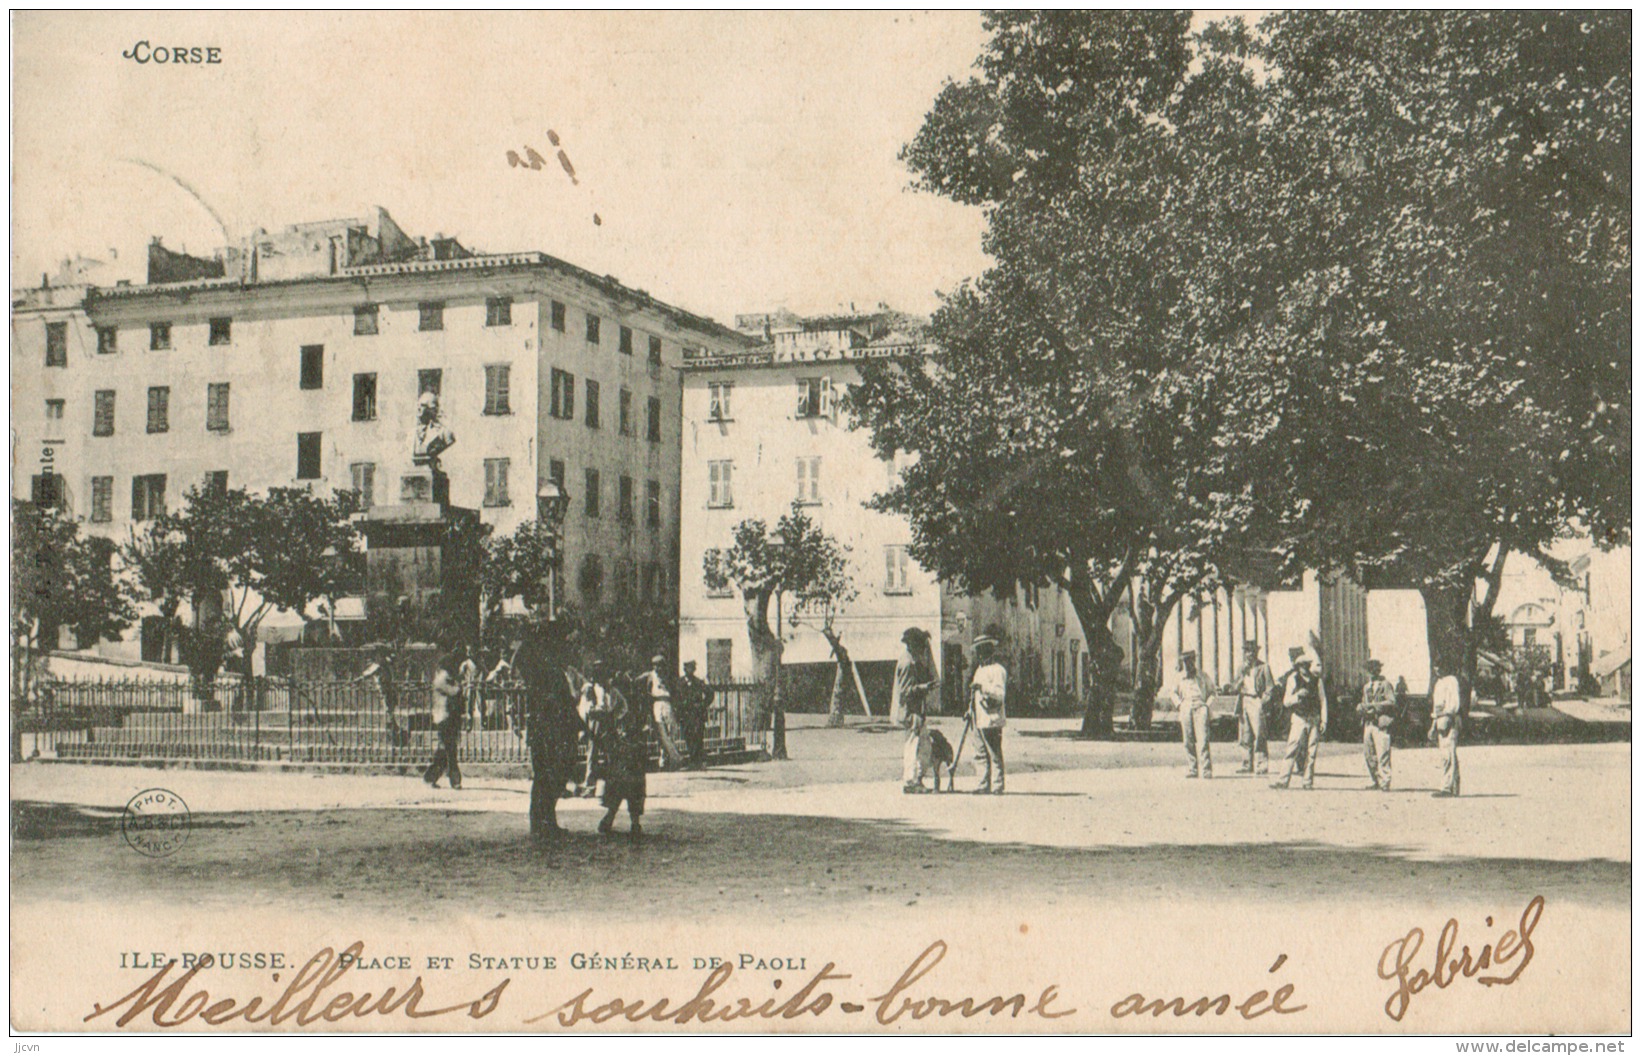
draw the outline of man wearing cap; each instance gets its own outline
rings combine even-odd
[[[909,627],[902,634],[903,650],[895,671],[891,713],[907,732],[903,755],[903,792],[909,794],[931,791],[923,783],[924,774],[932,771],[930,740],[927,723],[928,700],[938,681],[934,673],[928,633],[918,628]]]
[[[696,675],[697,663],[692,660],[685,662],[679,684],[677,698],[677,709],[691,769],[698,769],[703,765],[704,751],[704,732],[713,693],[710,687]]]
[[[970,715],[978,743],[977,761],[984,766],[984,778],[974,792],[980,794],[1004,792],[1005,774],[1002,739],[1006,718],[1007,671],[998,656],[998,639],[986,634],[974,641],[976,667],[970,681]],[[994,786],[992,778],[994,764],[997,778]]]
[[[1261,659],[1257,641],[1250,639],[1244,642],[1244,664],[1238,680],[1240,743],[1246,746],[1248,753],[1247,761],[1238,769],[1237,773],[1267,774],[1269,769],[1268,747],[1266,737],[1266,713],[1275,698],[1277,687],[1268,665]]]
[[[1382,674],[1382,662],[1371,658],[1366,665],[1369,677],[1363,687],[1359,709],[1363,723],[1363,745],[1367,769],[1373,784],[1369,787],[1388,792],[1391,788],[1392,745],[1391,730],[1399,710],[1396,689]]]
[[[1310,654],[1302,647],[1294,647],[1289,652],[1294,667],[1284,677],[1281,688],[1281,704],[1290,716],[1289,734],[1284,757],[1284,774],[1270,786],[1277,789],[1287,789],[1296,772],[1302,774],[1302,788],[1313,789],[1316,757],[1320,744],[1320,732],[1324,705],[1322,688]]]
[[[1177,674],[1169,693],[1179,712],[1183,743],[1188,760],[1186,778],[1212,778],[1212,765],[1210,753],[1210,690],[1206,681],[1198,671],[1195,651],[1181,653]]]
[[[676,727],[670,686],[664,672],[666,657],[660,653],[650,658],[651,668],[642,678],[641,684],[649,699],[653,721],[662,749],[664,763],[670,769],[683,767],[686,758],[684,752],[679,748],[674,731]]]

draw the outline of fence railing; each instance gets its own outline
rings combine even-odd
[[[50,680],[40,683],[32,701],[14,717],[19,729],[40,754],[68,758],[131,758],[272,761],[408,765],[427,762],[436,745],[430,686],[424,681],[385,683],[372,679],[298,681],[260,678],[221,684],[202,694],[189,685],[131,681]],[[481,683],[467,699],[458,757],[462,764],[525,764],[530,761],[525,731],[526,693],[520,683]],[[743,756],[768,745],[753,708],[758,687],[750,684],[715,685],[707,714],[704,748],[707,761]]]

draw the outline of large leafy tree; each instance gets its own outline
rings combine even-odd
[[[1244,368],[1227,387],[1237,408],[1231,447],[1260,469],[1255,497],[1272,541],[1290,563],[1365,569],[1371,580],[1416,586],[1425,594],[1432,660],[1469,687],[1509,553],[1523,553],[1553,564],[1544,551],[1557,536],[1578,528],[1604,545],[1628,539],[1630,524],[1630,139],[1629,20],[1619,13],[1547,12],[1349,13],[1295,12],[1266,19],[1251,46],[1273,72],[1262,95],[1263,214],[1283,219],[1288,281],[1265,292],[1261,325],[1247,344],[1288,368],[1272,377]]]
[[[790,596],[801,607],[817,610],[839,603],[852,590],[847,570],[847,550],[795,505],[771,527],[761,518],[748,518],[735,525],[732,546],[707,550],[703,563],[704,578],[709,588],[722,589],[732,585],[740,590],[759,688],[757,702],[761,713],[773,721],[773,757],[786,759],[785,717],[778,686],[784,642],[771,623],[770,605]]]
[[[1218,574],[1211,555],[1233,535],[1245,506],[1209,469],[1222,414],[1213,372],[1200,370],[1204,307],[1192,301],[1214,295],[1216,256],[1185,248],[1202,237],[1194,211],[1178,186],[1196,176],[1198,158],[1232,148],[1252,116],[1233,105],[1255,92],[1250,75],[1236,63],[1218,63],[1192,78],[1190,16],[1178,12],[1004,13],[987,16],[992,40],[978,63],[980,76],[945,88],[904,156],[922,187],[987,208],[986,249],[997,263],[984,275],[948,296],[933,323],[934,359],[867,369],[850,405],[872,427],[879,450],[912,449],[920,458],[878,506],[909,516],[917,558],[963,588],[1012,590],[1019,583],[1055,583],[1066,590],[1090,646],[1095,688],[1083,723],[1086,733],[1108,732],[1118,650],[1107,629],[1114,610],[1127,599],[1140,635],[1135,721],[1146,722],[1157,686],[1161,629],[1176,606]]]
[[[82,645],[119,637],[136,617],[127,586],[114,572],[115,543],[105,538],[81,534],[77,524],[55,509],[13,499],[12,507],[11,616],[12,731],[10,740],[12,761],[20,760],[21,743],[18,717],[32,700],[45,651],[55,646],[55,635],[60,628],[69,628]]]
[[[1437,663],[1465,668],[1509,550],[1533,552],[1576,523],[1609,542],[1628,537],[1629,330],[1628,27],[1622,17],[1300,13],[1210,26],[1193,40],[1184,14],[1103,12],[994,14],[977,78],[945,88],[905,155],[921,186],[987,208],[990,271],[948,297],[933,334],[942,349],[930,369],[908,363],[869,372],[855,400],[881,446],[918,450],[918,470],[882,503],[911,517],[920,559],[973,587],[1055,579],[1068,589],[1095,658],[1110,654],[1103,625],[1125,590],[1145,642],[1179,600],[1218,574],[1265,581],[1309,567],[1390,576],[1425,590]],[[1140,704],[1147,702],[1155,657],[1140,657]],[[1494,584],[1470,612],[1476,576]]]

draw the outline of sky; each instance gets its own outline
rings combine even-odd
[[[380,204],[412,235],[448,234],[483,252],[541,250],[714,318],[784,306],[803,313],[884,303],[929,313],[941,292],[984,270],[981,211],[914,190],[898,156],[946,79],[967,77],[985,37],[974,12],[794,13],[21,13],[13,15],[12,285],[37,285],[40,274],[74,253],[112,261],[113,275],[142,282],[147,240],[207,255],[231,237],[303,221],[362,215]],[[220,65],[140,64],[122,56],[138,43],[221,48]],[[540,170],[508,163],[529,147],[548,162]],[[574,180],[555,156],[561,149],[574,169]]]

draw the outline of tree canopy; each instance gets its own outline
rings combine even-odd
[[[1437,624],[1507,549],[1534,553],[1577,524],[1607,543],[1629,535],[1629,26],[1624,14],[1305,12],[1191,28],[1189,16],[1171,12],[1007,12],[986,16],[991,36],[972,79],[942,90],[904,156],[919,187],[986,208],[989,270],[948,295],[933,322],[934,360],[870,367],[850,402],[881,450],[916,450],[919,461],[878,504],[910,518],[918,560],[970,589],[1055,580],[1067,588],[1095,655],[1117,594],[1156,599],[1139,622],[1166,620],[1169,603],[1222,575],[1258,580],[1311,568],[1377,574],[1425,589]],[[1432,646],[1446,661],[1456,639],[1432,634]]]

